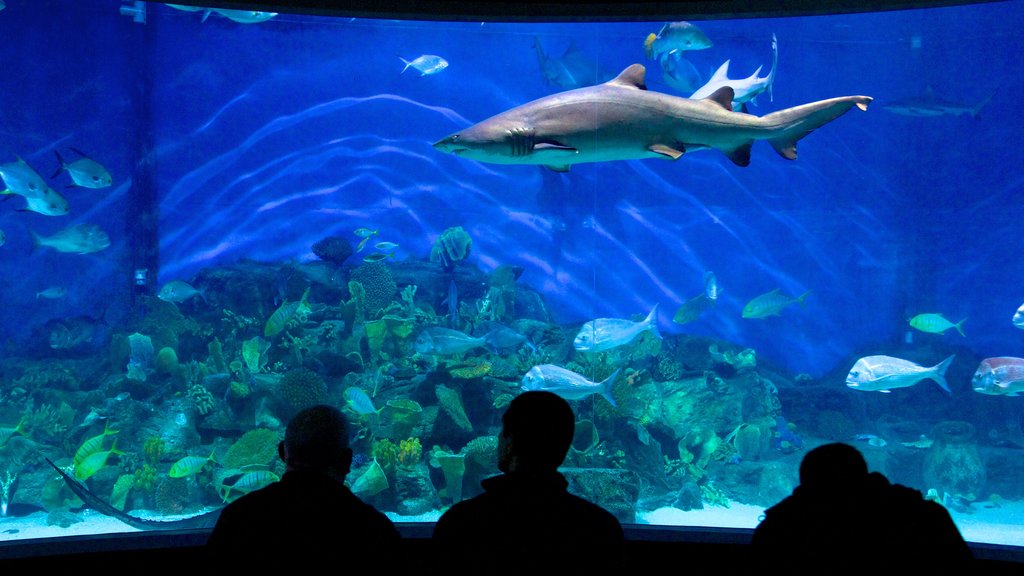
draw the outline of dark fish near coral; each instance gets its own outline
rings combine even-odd
[[[711,306],[713,301],[708,298],[705,293],[701,293],[682,304],[673,317],[673,322],[680,324],[686,324],[698,320],[703,311],[707,309]]]
[[[476,348],[485,346],[487,342],[485,337],[473,337],[459,331],[441,327],[430,327],[423,330],[419,335],[415,343],[415,351],[421,354],[436,355],[448,355],[465,353]]]
[[[100,321],[87,316],[78,316],[69,318],[49,321],[44,326],[48,333],[49,347],[55,350],[65,350],[72,351],[101,345],[104,324]]]
[[[516,352],[521,346],[526,345],[532,349],[536,349],[526,336],[505,325],[498,322],[488,321],[477,324],[477,334],[482,333],[488,347],[498,353]]]

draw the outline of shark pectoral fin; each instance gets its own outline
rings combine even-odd
[[[675,147],[659,144],[654,144],[649,147],[648,150],[654,153],[675,161],[684,154],[685,150],[680,146]]]
[[[569,172],[571,166],[567,164],[565,165],[547,165],[546,167],[554,172],[565,173]]]
[[[549,152],[567,152],[573,154],[577,154],[578,150],[574,148],[555,143],[542,142],[534,145],[533,150],[534,153]]]
[[[732,102],[735,96],[735,93],[732,87],[728,86],[723,86],[717,90],[705,99],[716,103],[728,111],[733,111]]]
[[[751,150],[753,142],[752,141],[744,144],[730,151],[723,151],[730,160],[735,164],[742,167],[747,167],[750,163]]]
[[[779,155],[790,160],[796,160],[797,156],[796,143],[797,139],[785,138],[781,138],[777,139],[771,139],[769,142]]]

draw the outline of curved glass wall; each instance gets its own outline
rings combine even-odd
[[[290,415],[313,402],[341,406],[352,420],[357,463],[348,480],[358,495],[400,521],[431,522],[450,503],[478,493],[480,479],[496,472],[494,450],[503,408],[523,388],[550,388],[572,399],[578,434],[564,467],[573,491],[608,507],[626,523],[749,528],[794,486],[801,454],[823,441],[848,441],[861,448],[873,468],[944,503],[972,542],[1024,545],[1024,433],[1021,429],[1024,275],[1019,259],[1020,203],[1016,61],[1024,6],[1016,2],[866,14],[760,19],[595,23],[422,22],[212,10],[159,3],[61,0],[8,0],[0,15],[5,87],[0,108],[0,175],[8,192],[0,204],[4,341],[0,380],[0,539],[11,540],[202,525],[223,504],[280,476],[274,448]]]

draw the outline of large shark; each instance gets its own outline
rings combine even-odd
[[[677,159],[687,152],[710,148],[718,149],[739,166],[749,165],[751,146],[755,140],[766,140],[783,157],[795,160],[797,141],[856,106],[865,111],[872,98],[865,96],[847,96],[818,101],[778,111],[760,117],[731,110],[734,91],[726,85],[705,99],[694,100],[646,90],[644,83],[645,67],[634,63],[615,78],[603,84],[557,93],[513,108],[444,138],[433,145],[436,149],[462,157],[488,163],[543,165],[561,172],[567,171],[571,164],[647,158]]]
[[[922,117],[957,116],[967,115],[979,119],[981,110],[988,103],[996,92],[991,93],[977,104],[972,105],[941,99],[936,96],[931,86],[928,86],[923,94],[918,98],[891,102],[883,105],[882,108],[892,113],[905,116]]]

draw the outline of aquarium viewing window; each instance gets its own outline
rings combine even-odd
[[[276,445],[291,414],[324,402],[343,408],[353,425],[352,491],[399,522],[431,523],[452,503],[480,493],[479,480],[496,473],[496,436],[506,404],[524,389],[549,389],[569,398],[577,417],[576,436],[563,469],[572,491],[603,505],[629,526],[752,529],[763,512],[794,489],[801,455],[821,442],[846,441],[862,450],[871,467],[945,505],[970,543],[1024,547],[1024,280],[1019,258],[1022,184],[1016,142],[1023,126],[1012,101],[1024,82],[1015,69],[1024,5],[1018,1],[832,14],[636,15],[567,13],[537,19],[349,12],[315,3],[291,11],[116,0],[0,0],[0,56],[7,82],[0,111],[0,233],[5,335],[0,366],[0,539],[12,542],[80,535],[208,527],[223,504],[281,477]]]

